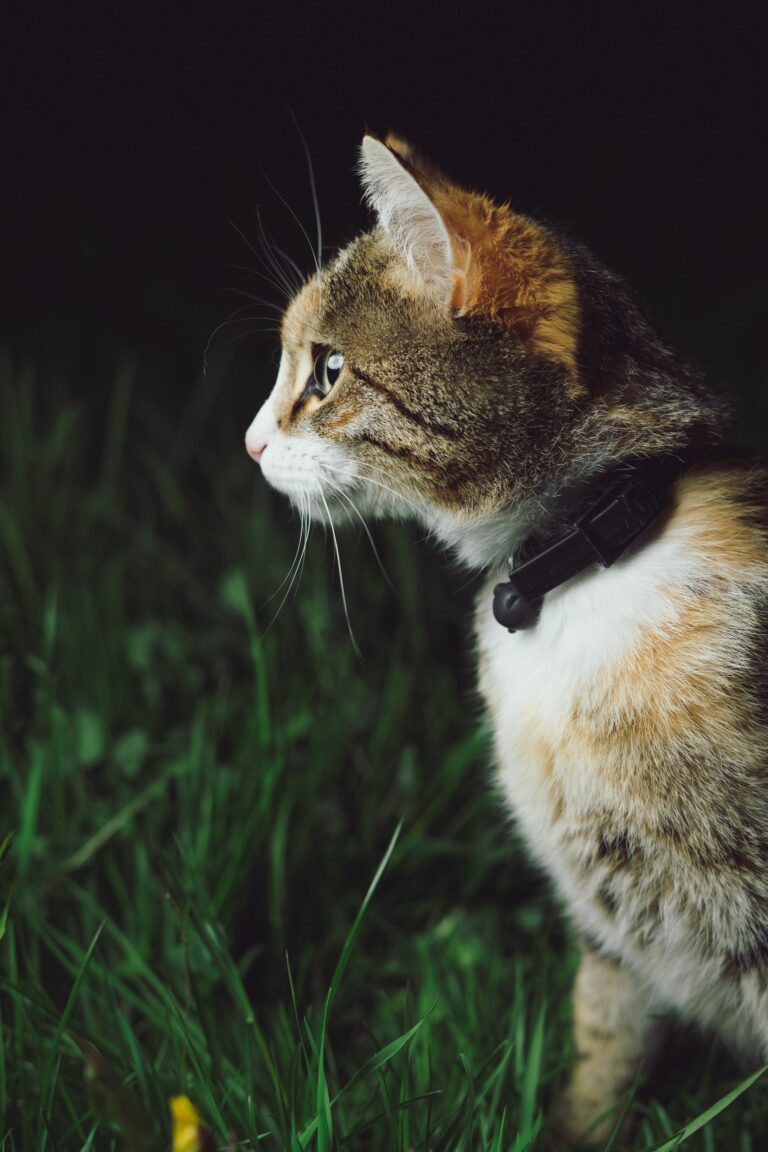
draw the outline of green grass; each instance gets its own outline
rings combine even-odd
[[[364,664],[357,662],[347,633],[329,546],[315,533],[299,591],[268,630],[279,599],[268,602],[289,567],[299,530],[285,502],[268,491],[242,451],[242,429],[272,370],[259,365],[250,399],[223,385],[221,364],[197,382],[180,413],[146,399],[152,389],[129,357],[88,406],[7,356],[0,361],[0,767],[3,795],[1,833],[16,831],[0,872],[0,1097],[4,1103],[0,1146],[8,1152],[83,1149],[158,1150],[169,1146],[168,1098],[187,1093],[222,1148],[524,1151],[546,1135],[546,1105],[572,1058],[567,1016],[576,952],[543,882],[531,871],[491,789],[489,742],[472,689],[468,626],[472,590],[408,527],[375,530],[393,589],[383,580],[364,538],[350,529],[342,540],[348,600]],[[711,1042],[676,1040],[668,1046],[662,1073],[641,1089],[636,1149],[654,1147],[741,1083],[744,1074]],[[740,1152],[766,1147],[768,1094],[758,1083],[689,1140],[685,1147]]]

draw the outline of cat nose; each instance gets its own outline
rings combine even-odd
[[[259,464],[267,446],[267,441],[253,439],[246,437],[246,448],[250,456]]]
[[[258,411],[247,430],[245,436],[245,448],[254,461],[261,464],[264,453],[270,442],[276,438],[278,429],[276,420],[273,411],[271,401],[267,400]]]

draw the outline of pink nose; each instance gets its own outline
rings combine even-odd
[[[260,462],[265,450],[267,446],[267,442],[262,442],[256,444],[246,443],[247,450],[250,456],[258,463]]]

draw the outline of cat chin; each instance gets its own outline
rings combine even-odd
[[[361,521],[410,520],[423,524],[439,543],[451,549],[461,563],[470,569],[487,571],[503,567],[515,546],[528,530],[528,520],[522,516],[516,517],[507,510],[471,518],[441,509],[418,497],[402,495],[394,490],[374,487],[362,476],[355,482],[342,484],[327,470],[310,469],[293,469],[264,474],[270,484],[288,498],[298,511],[315,523],[336,528],[359,527]]]
[[[263,451],[260,461],[263,477],[275,489],[290,498],[295,505],[314,515],[317,508],[318,515],[324,508],[324,500],[330,504],[339,490],[344,491],[355,486],[356,479],[349,462],[341,455],[336,447],[311,434],[287,436],[277,430],[271,437]]]
[[[462,564],[471,569],[488,571],[502,568],[518,543],[526,535],[528,528],[528,519],[521,515],[514,515],[508,509],[472,518],[434,507],[424,518],[424,522],[436,539],[451,550]]]
[[[346,525],[359,526],[361,520],[414,520],[425,525],[438,541],[451,549],[463,565],[476,570],[488,570],[502,566],[525,531],[527,522],[505,510],[473,517],[439,508],[422,497],[397,491],[391,483],[369,475],[355,464],[354,457],[312,434],[288,438],[278,433],[271,439],[260,461],[264,479],[275,489],[288,497],[300,514],[317,523],[342,528]]]
[[[407,496],[377,481],[371,481],[364,475],[356,475],[353,464],[348,462],[337,472],[329,461],[318,462],[316,458],[295,453],[270,455],[267,451],[261,461],[264,479],[277,491],[289,498],[294,507],[315,522],[342,527],[347,524],[360,526],[360,521],[409,519],[424,522],[425,504],[413,496]]]
[[[295,508],[307,515],[313,522],[325,525],[330,523],[339,528],[349,527],[359,528],[362,522],[417,518],[400,499],[385,493],[370,490],[362,480],[358,484],[341,488],[335,483],[327,484],[317,480],[311,487],[304,487],[300,490],[284,491]]]

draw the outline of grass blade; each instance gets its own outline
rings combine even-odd
[[[643,1150],[643,1152],[671,1152],[682,1144],[689,1137],[702,1129],[727,1108],[757,1082],[765,1073],[768,1069],[768,1063],[744,1080],[735,1088],[723,1096],[713,1105],[683,1127],[671,1138]]]

